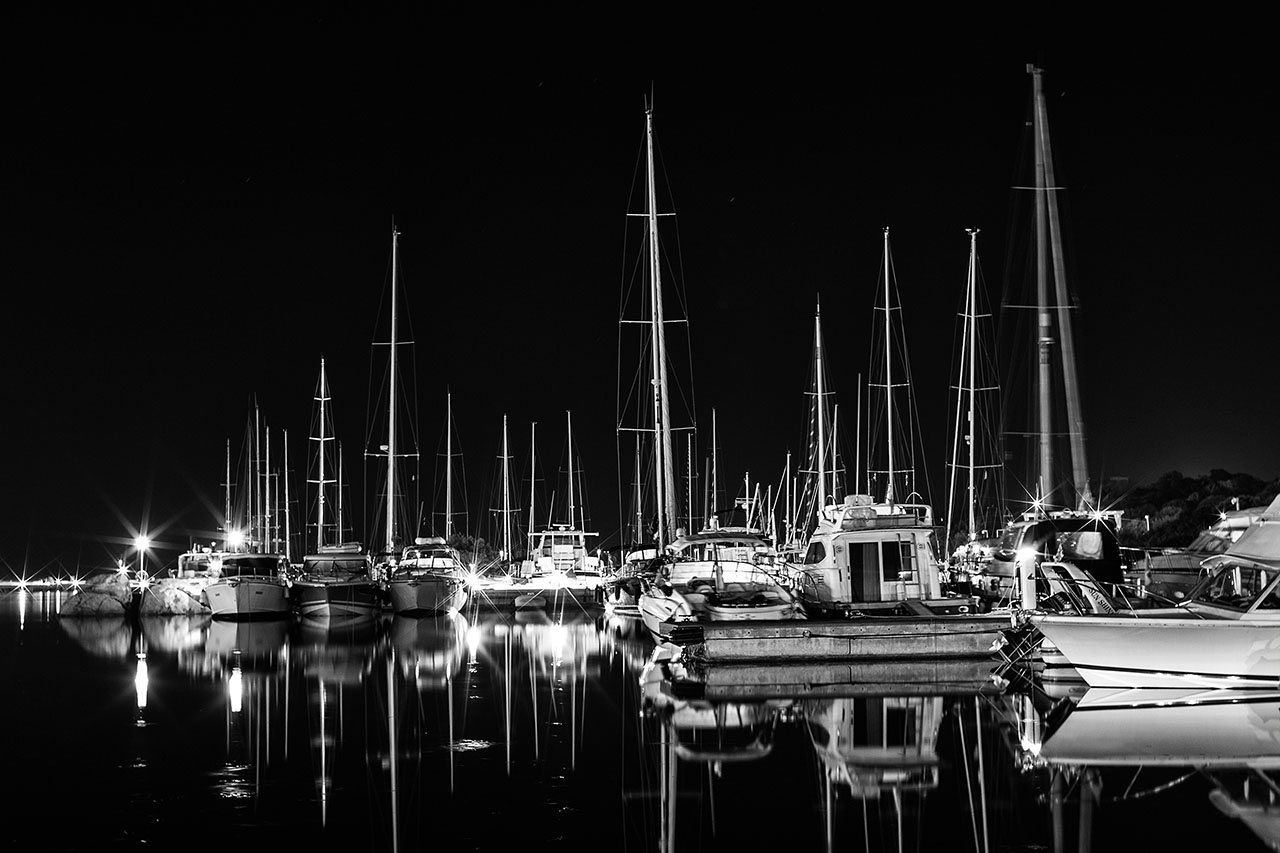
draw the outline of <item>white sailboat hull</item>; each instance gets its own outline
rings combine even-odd
[[[1177,616],[1037,616],[1033,620],[1043,635],[1053,643],[1090,687],[1280,687],[1280,617],[1257,620],[1200,619],[1189,613]]]

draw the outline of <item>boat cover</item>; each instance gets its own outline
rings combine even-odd
[[[1260,518],[1243,533],[1238,540],[1227,549],[1227,555],[1241,557],[1252,560],[1280,564],[1280,495],[1262,513]]]

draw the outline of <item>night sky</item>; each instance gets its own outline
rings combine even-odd
[[[498,71],[335,50],[335,42],[283,52],[235,46],[189,53],[181,40],[160,38],[146,50],[82,36],[37,52],[11,96],[6,135],[5,323],[4,518],[0,557],[15,573],[112,561],[141,524],[159,541],[157,555],[170,561],[192,538],[211,539],[221,515],[225,442],[238,454],[254,399],[270,426],[290,430],[291,468],[303,472],[320,358],[328,364],[340,439],[352,458],[363,452],[375,328],[382,305],[394,218],[415,345],[423,477],[430,482],[443,449],[445,392],[451,389],[471,531],[490,537],[503,413],[509,417],[514,473],[527,472],[529,423],[537,420],[539,467],[551,473],[565,465],[565,410],[572,410],[591,528],[615,540],[619,525],[616,419],[620,293],[637,248],[625,214],[643,210],[634,171],[643,146],[645,96],[652,96],[664,195],[675,207],[703,455],[713,407],[717,410],[721,481],[779,480],[788,448],[798,455],[804,438],[814,302],[821,297],[833,388],[851,410],[858,373],[866,373],[882,228],[889,225],[930,475],[938,490],[946,444],[946,400],[971,227],[980,227],[979,250],[990,302],[999,304],[1011,228],[1009,209],[1031,92],[1026,62],[1043,65],[1077,314],[1083,405],[1093,477],[1148,481],[1173,468],[1193,476],[1217,467],[1270,479],[1280,475],[1274,341],[1280,302],[1275,256],[1274,143],[1263,108],[1274,99],[1259,68],[1163,57],[1158,72],[1121,56],[1006,48],[972,57],[856,61],[815,72],[600,76]]]

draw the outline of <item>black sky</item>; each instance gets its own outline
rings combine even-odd
[[[6,523],[0,556],[15,571],[102,561],[142,522],[159,534],[169,559],[195,535],[207,537],[221,511],[225,441],[237,452],[254,396],[270,425],[289,428],[294,468],[302,467],[320,357],[329,366],[340,435],[353,454],[363,449],[372,342],[385,282],[394,216],[416,344],[421,445],[428,479],[443,437],[445,388],[452,390],[472,529],[486,535],[504,412],[509,416],[515,469],[526,470],[529,422],[538,421],[540,466],[564,465],[565,410],[572,410],[594,530],[618,530],[615,424],[620,289],[633,245],[624,240],[634,169],[643,144],[644,98],[652,92],[661,162],[677,215],[701,428],[717,407],[722,478],[775,481],[803,438],[814,302],[820,293],[835,392],[849,396],[866,364],[882,227],[889,225],[932,478],[940,482],[954,331],[968,248],[965,228],[981,227],[980,254],[991,301],[999,302],[1011,196],[1029,99],[1028,61],[1043,65],[1076,294],[1085,416],[1093,475],[1145,481],[1173,468],[1192,475],[1216,468],[1280,476],[1274,349],[1280,293],[1275,261],[1274,144],[1264,112],[1272,97],[1258,67],[1171,55],[1140,69],[1117,57],[1006,48],[972,57],[869,59],[818,70],[618,76],[454,66],[331,49],[274,51],[236,45],[193,53],[160,29],[157,44],[77,41],[34,53],[10,104],[5,143],[7,316],[3,373],[11,402],[3,421]]]

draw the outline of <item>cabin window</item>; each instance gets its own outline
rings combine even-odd
[[[903,565],[903,553],[899,543],[883,542],[882,547],[881,564],[882,582],[895,582],[899,580]]]
[[[1280,610],[1280,583],[1272,588],[1270,592],[1258,605],[1258,609],[1275,610]]]
[[[1104,558],[1103,543],[1103,537],[1101,531],[1081,531],[1061,537],[1061,545],[1064,557],[1069,559],[1084,560],[1100,560]]]
[[[821,541],[812,541],[809,546],[804,557],[804,564],[809,565],[817,564],[823,562],[826,556],[825,547]]]
[[[1266,588],[1274,576],[1263,569],[1248,566],[1228,565],[1221,569],[1208,585],[1196,598],[1201,602],[1243,610],[1248,609]]]

